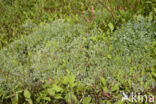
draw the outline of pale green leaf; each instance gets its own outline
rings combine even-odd
[[[25,90],[24,91],[24,97],[28,99],[30,99],[31,95],[31,94],[27,89]]]
[[[111,31],[111,33],[114,29],[114,25],[111,23],[108,24],[108,25]]]

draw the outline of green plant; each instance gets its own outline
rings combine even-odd
[[[83,0],[79,1],[79,0],[70,1],[70,2],[66,0],[57,0],[59,1],[53,0],[47,0],[46,2],[43,0],[37,0],[39,1],[33,0],[28,0],[30,1],[23,0],[25,1],[17,0],[0,0],[0,24],[0,48],[1,48],[7,45],[11,42],[15,40],[17,38],[21,38],[21,34],[23,35],[27,35],[31,33],[32,33],[32,28],[35,26],[30,23],[37,25],[42,22],[53,22],[51,21],[56,20],[59,18],[67,18],[65,17],[74,18],[72,19],[77,18],[77,15],[81,14],[81,11],[86,9],[86,3],[89,7],[90,3],[90,2]],[[29,27],[26,28],[22,26],[26,24],[29,24]]]
[[[101,30],[106,31],[109,35],[110,31],[114,31],[124,23],[131,19],[135,14],[140,14],[146,16],[150,15],[148,16],[153,19],[154,19],[155,13],[156,12],[155,5],[155,1],[153,0],[99,0],[94,0],[90,1],[82,0],[70,0],[72,1],[64,0],[47,0],[46,2],[43,0],[37,0],[39,1],[33,0],[25,1],[17,0],[0,0],[0,33],[0,49],[8,45],[15,40],[21,38],[23,35],[27,35],[32,33],[35,26],[43,22],[51,22],[58,19],[64,19],[69,22],[72,23],[77,23],[87,21],[87,24],[91,26],[89,27],[91,28],[96,24]],[[114,27],[114,29],[109,29],[110,25],[107,25],[111,23]]]
[[[75,103],[79,102],[82,103],[113,103],[120,100],[121,96],[118,91],[132,92],[131,91],[137,92],[141,91],[145,93],[150,92],[151,88],[155,87],[155,77],[154,64],[153,49],[155,38],[155,29],[153,25],[156,22],[147,18],[137,17],[123,26],[117,31],[108,36],[94,25],[90,30],[86,25],[78,24],[73,25],[60,20],[54,22],[50,24],[43,23],[36,27],[33,34],[28,36],[24,36],[20,39],[15,41],[0,51],[0,71],[1,69],[0,78],[0,92],[1,90],[0,101],[3,103],[17,100],[21,103],[26,102],[56,103],[62,102]]]

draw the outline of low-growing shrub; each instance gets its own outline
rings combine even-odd
[[[93,23],[97,24],[103,31],[107,31],[108,30],[110,26],[107,24],[112,23],[114,27],[113,31],[114,30],[123,23],[126,22],[133,17],[134,14],[140,14],[146,16],[150,15],[148,16],[153,19],[156,11],[155,6],[155,0],[86,0],[70,0],[72,1],[64,0],[45,0],[32,0],[22,0],[24,1],[18,0],[0,0],[0,49],[3,47],[8,45],[16,39],[21,37],[21,35],[27,35],[31,33],[32,32],[32,28],[31,27],[27,28],[23,28],[23,25],[31,23],[35,24],[39,24],[42,22],[52,22],[53,20],[62,19],[66,19],[66,20],[71,22],[72,23],[83,22],[80,20],[84,20],[92,24]]]
[[[109,36],[105,36],[105,33],[101,32],[96,26],[91,30],[87,30],[87,26],[81,24],[73,25],[63,22],[62,20],[56,21],[50,24],[42,24],[33,30],[36,31],[31,35],[27,36],[23,36],[23,38],[15,41],[6,48],[3,48],[0,52],[0,80],[0,101],[5,102],[11,102],[10,99],[14,98],[19,101],[20,102],[42,102],[57,103],[62,101],[70,103],[83,102],[82,99],[89,103],[101,103],[103,97],[98,97],[98,93],[106,92],[113,96],[108,99],[112,102],[115,102],[119,100],[119,91],[132,92],[130,91],[139,92],[150,92],[151,89],[155,87],[155,80],[154,59],[151,53],[154,53],[151,49],[155,40],[155,29],[152,25],[156,22],[142,17],[137,17],[136,20],[129,22],[125,25],[119,30]],[[82,87],[79,93],[77,88],[82,86],[88,86],[84,91]],[[45,84],[47,80],[55,84]],[[85,92],[90,95],[94,95],[86,98]],[[69,98],[72,94],[73,98]],[[68,71],[68,76],[65,75]],[[109,95],[104,94],[109,98]],[[69,87],[65,87],[64,84],[68,86]],[[69,72],[73,73],[69,75]],[[97,101],[96,99],[102,99]],[[104,101],[108,101],[105,98]],[[79,81],[81,84],[79,85]]]

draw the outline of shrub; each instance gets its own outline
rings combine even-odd
[[[0,0],[0,14],[1,12],[0,19],[0,48],[7,45],[11,42],[15,40],[16,38],[20,38],[22,33],[22,35],[27,35],[31,33],[32,31],[32,29],[31,28],[27,29],[23,28],[23,26],[22,25],[28,22],[29,23],[30,21],[35,24],[38,24],[42,22],[53,22],[51,21],[56,20],[59,18],[73,17],[75,18],[74,14],[75,15],[79,15],[82,10],[86,9],[85,3],[89,6],[90,4],[91,3],[84,0],[78,1],[80,0],[75,0],[70,2],[66,0],[47,0],[46,2],[43,0],[37,0],[39,1],[33,0],[28,0],[30,1],[24,0],[25,1],[17,0]]]
[[[111,23],[114,25],[115,29],[112,30],[114,30],[119,26],[126,21],[127,21],[132,18],[134,14],[140,14],[146,16],[150,15],[150,18],[154,18],[155,12],[155,4],[156,4],[154,0],[116,0],[94,0],[90,1],[82,0],[70,0],[72,1],[64,0],[47,0],[45,3],[45,0],[28,0],[30,1],[25,0],[21,1],[22,0],[0,0],[0,32],[0,49],[18,38],[20,38],[22,34],[23,35],[27,35],[31,33],[32,33],[32,27],[24,28],[23,25],[31,23],[39,25],[42,22],[52,22],[53,20],[62,19],[66,19],[66,20],[71,22],[72,23],[82,22],[83,19],[90,22],[89,25],[93,23],[93,22],[99,26],[102,30],[107,31],[109,28],[108,24]],[[92,12],[90,7],[94,7],[94,15]]]
[[[87,30],[87,26],[79,24],[73,25],[63,22],[62,20],[56,21],[50,24],[42,24],[34,29],[35,32],[31,35],[27,36],[23,36],[23,38],[15,41],[6,48],[3,48],[0,52],[0,67],[1,71],[0,78],[0,83],[1,98],[3,102],[7,97],[12,98],[10,95],[21,90],[25,92],[26,101],[31,102],[28,90],[23,90],[28,87],[30,91],[35,94],[33,96],[34,102],[40,92],[45,81],[49,79],[54,81],[60,78],[70,71],[72,74],[72,79],[74,76],[74,83],[80,81],[86,85],[90,85],[92,82],[95,87],[97,82],[98,84],[100,79],[102,81],[99,83],[104,83],[104,85],[97,84],[95,91],[102,86],[104,91],[108,90],[112,93],[117,90],[116,95],[118,95],[119,90],[128,92],[133,91],[137,92],[141,91],[145,92],[149,92],[151,88],[155,87],[154,74],[155,76],[154,63],[154,59],[151,55],[151,46],[155,39],[155,30],[152,25],[156,23],[155,22],[142,17],[134,21],[129,22],[111,36],[107,36],[96,27],[91,30]],[[38,90],[36,96],[33,89],[37,86]],[[62,89],[55,86],[57,91],[58,90],[62,91]],[[56,81],[56,85],[64,87]],[[64,95],[58,95],[60,96],[64,98]],[[48,93],[45,97],[49,97]],[[45,90],[50,87],[46,87]],[[50,97],[45,99],[51,99]],[[68,102],[67,98],[65,101]]]

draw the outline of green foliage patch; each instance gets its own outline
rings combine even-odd
[[[106,32],[109,28],[108,24],[110,23],[114,25],[114,30],[123,23],[127,22],[130,18],[132,18],[134,14],[140,14],[145,16],[149,16],[152,20],[154,18],[156,10],[155,5],[155,0],[86,0],[53,0],[41,0],[22,0],[24,1],[18,0],[0,0],[0,49],[8,45],[13,41],[19,38],[24,35],[28,35],[28,34],[32,33],[32,29],[34,26],[39,24],[43,22],[51,22],[54,20],[60,19],[65,19],[71,23],[75,23],[87,21],[88,25],[97,24],[99,28]],[[27,24],[29,26],[24,26]]]
[[[34,29],[34,33],[28,36],[24,36],[20,39],[13,42],[7,48],[3,48],[0,52],[0,71],[1,69],[0,78],[0,96],[1,102],[17,101],[18,102],[28,102],[31,104],[32,102],[43,103],[53,103],[66,102],[70,104],[79,102],[83,104],[96,103],[116,102],[120,100],[121,96],[119,95],[119,91],[132,92],[130,91],[138,92],[142,92],[146,93],[155,87],[155,58],[155,38],[156,34],[154,26],[156,22],[142,17],[136,17],[135,19],[123,26],[122,26],[120,30],[116,31],[108,36],[95,25],[90,31],[87,26],[80,24],[73,25],[60,20],[47,24],[41,24]],[[109,28],[112,28],[111,23]]]

